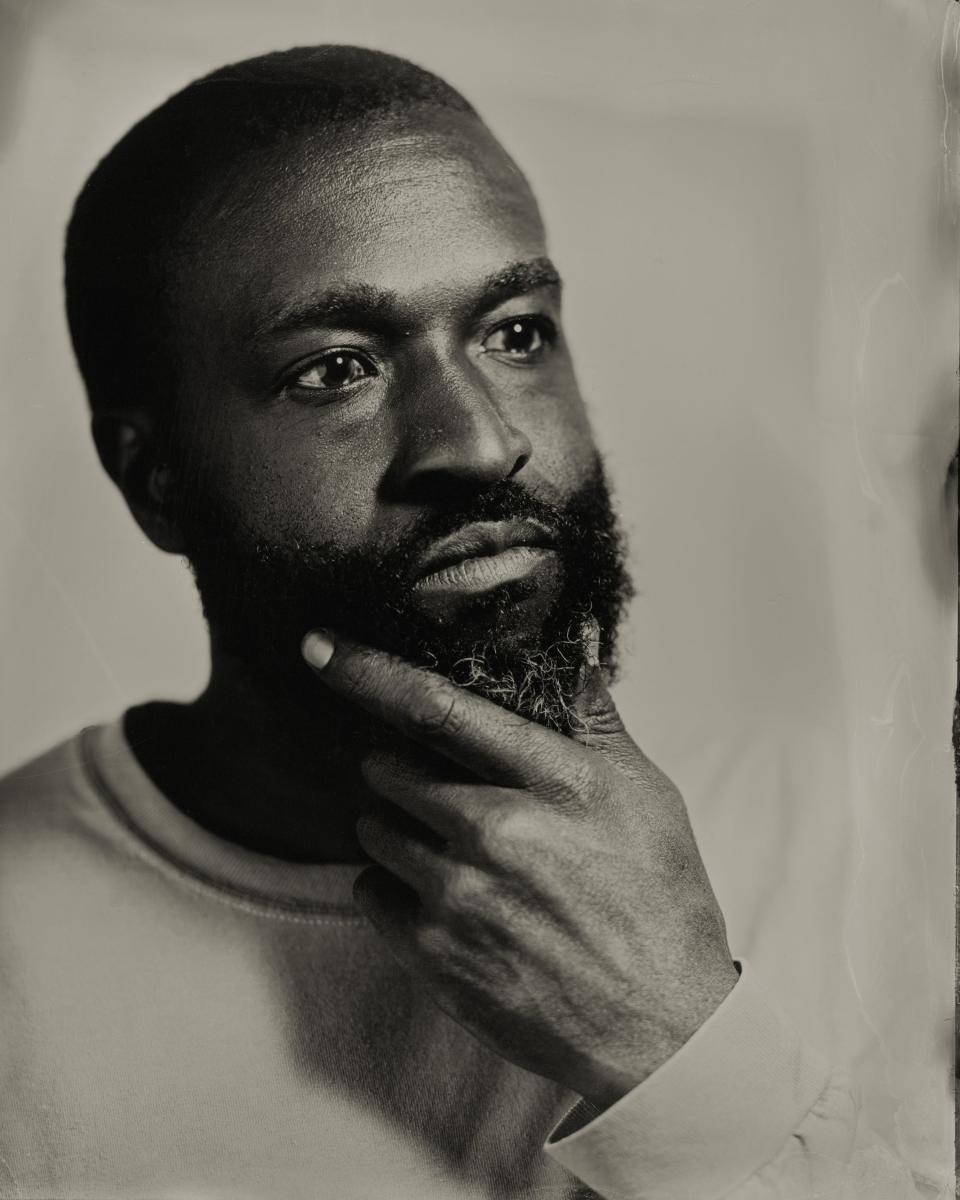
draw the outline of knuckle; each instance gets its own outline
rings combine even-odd
[[[377,669],[377,659],[372,651],[364,648],[356,648],[341,661],[339,668],[342,679],[347,684],[349,689],[359,692],[365,691],[370,681],[371,672]]]
[[[471,823],[473,849],[485,860],[495,859],[504,846],[509,842],[511,824],[516,823],[516,815],[495,804],[489,804],[478,809]]]
[[[625,731],[623,722],[616,708],[608,697],[584,697],[577,710],[578,723],[583,727],[578,731],[593,737],[610,737],[621,734]]]
[[[605,789],[604,770],[604,763],[594,756],[590,757],[585,755],[575,757],[556,777],[549,799],[561,803],[574,809],[589,808],[600,799]]]
[[[461,913],[474,911],[478,907],[483,895],[482,879],[479,873],[468,869],[461,869],[452,872],[445,878],[442,889],[443,905],[448,911]]]
[[[417,694],[408,706],[405,721],[405,732],[413,736],[456,735],[463,728],[463,712],[457,696],[448,689],[435,683],[430,683],[417,689]]]
[[[418,925],[414,934],[414,938],[418,951],[426,957],[441,960],[449,954],[451,940],[449,932],[445,925],[439,920],[423,920]]]
[[[492,809],[485,814],[478,831],[480,848],[486,852],[488,856],[513,857],[517,852],[538,841],[541,823],[534,814],[518,807],[513,809]]]

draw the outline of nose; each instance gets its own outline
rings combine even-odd
[[[497,395],[494,382],[467,355],[443,357],[436,354],[421,362],[404,382],[404,398],[397,406],[398,452],[392,473],[394,487],[408,500],[433,500],[467,490],[479,490],[518,474],[532,456],[532,445],[527,435],[508,420],[503,399]]]

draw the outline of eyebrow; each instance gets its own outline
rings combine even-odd
[[[315,329],[329,326],[357,328],[376,332],[403,324],[404,304],[396,292],[378,289],[368,284],[346,284],[332,286],[275,307],[257,322],[246,340],[253,342],[304,329]],[[469,303],[469,316],[479,316],[509,299],[545,288],[561,289],[562,281],[556,267],[547,257],[514,262],[481,280],[475,295]]]

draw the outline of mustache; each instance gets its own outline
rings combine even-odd
[[[511,480],[504,480],[481,492],[474,493],[467,502],[423,514],[389,548],[383,547],[381,561],[389,564],[405,578],[409,571],[436,542],[453,535],[469,525],[484,522],[509,521],[530,521],[541,525],[555,538],[560,538],[576,525],[576,514],[561,506],[535,496],[524,486]]]
[[[619,533],[610,502],[602,459],[597,454],[580,486],[555,500],[533,494],[528,485],[509,478],[433,505],[411,518],[406,526],[348,550],[333,539],[313,540],[301,530],[278,524],[270,537],[252,536],[231,500],[212,491],[195,495],[180,514],[187,547],[186,556],[198,584],[205,614],[212,625],[234,626],[249,621],[251,629],[307,619],[307,613],[329,612],[328,622],[361,623],[374,633],[381,619],[412,619],[411,604],[416,566],[437,543],[478,522],[529,521],[543,527],[564,564],[570,564],[585,583],[599,573],[605,580],[620,556]],[[577,582],[565,571],[569,585]]]
[[[287,604],[291,619],[301,619],[307,608],[321,601],[331,623],[339,619],[347,629],[375,613],[389,622],[396,618],[417,620],[411,607],[418,566],[436,543],[478,522],[527,521],[541,525],[560,557],[561,569],[571,585],[567,565],[588,577],[607,568],[608,559],[619,559],[619,533],[610,506],[603,465],[599,455],[582,485],[558,503],[532,494],[526,485],[508,479],[417,515],[408,526],[366,546],[345,550],[334,542],[312,542],[282,531],[275,540],[250,542],[206,507],[205,519],[189,555],[206,607],[209,598],[220,611],[246,607],[254,601],[255,585],[269,577],[274,601]],[[496,596],[476,600],[475,612],[495,604]],[[233,576],[232,588],[218,587]],[[364,633],[376,633],[376,621]]]

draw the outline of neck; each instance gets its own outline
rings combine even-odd
[[[260,853],[294,861],[315,862],[359,862],[365,859],[355,838],[355,820],[371,801],[360,780],[359,767],[369,735],[360,721],[348,717],[317,680],[315,709],[259,683],[241,663],[213,647],[210,684],[192,704],[152,703],[129,710],[124,727],[134,753],[150,777],[170,801],[210,832]]]

